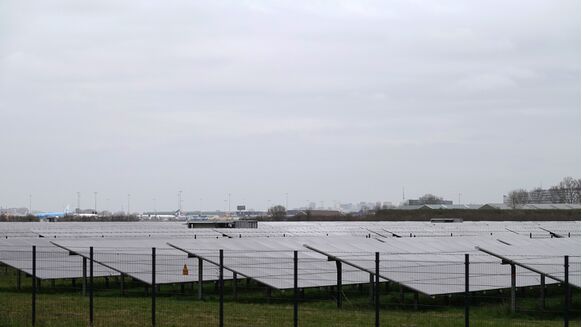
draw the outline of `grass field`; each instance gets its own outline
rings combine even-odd
[[[563,326],[563,288],[555,285],[548,287],[545,311],[538,310],[538,289],[519,290],[518,313],[511,314],[506,301],[507,293],[491,292],[484,294],[474,294],[470,310],[471,326]],[[238,297],[235,301],[229,281],[225,285],[225,302],[224,306],[225,326],[293,326],[292,292],[274,292],[268,298],[260,285],[239,281]],[[381,326],[464,326],[463,296],[433,298],[421,296],[419,308],[415,310],[412,305],[413,297],[411,293],[405,294],[404,303],[400,303],[400,296],[397,286],[387,288],[383,285],[381,299]],[[344,307],[337,310],[333,294],[327,289],[307,289],[299,306],[299,326],[374,326],[374,307],[369,303],[368,288],[345,286]],[[151,297],[147,295],[144,286],[136,282],[127,282],[124,296],[113,279],[106,288],[103,278],[98,278],[95,283],[94,309],[96,326],[151,326]],[[163,285],[157,297],[157,326],[218,326],[219,297],[212,282],[204,285],[205,300],[196,300],[197,285],[192,290],[187,286],[183,294],[179,285]],[[70,280],[59,280],[53,285],[48,281],[43,281],[41,289],[37,296],[37,326],[87,326],[89,321],[89,298],[81,294],[81,283],[79,279],[73,288]],[[22,290],[16,290],[16,274],[14,270],[1,267],[0,272],[0,326],[31,326],[31,278],[22,278]],[[580,290],[573,288],[572,317],[571,326],[580,326]]]

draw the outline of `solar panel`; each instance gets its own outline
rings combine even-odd
[[[39,238],[16,238],[0,240],[0,262],[24,272],[29,275],[33,275],[32,268],[32,246],[36,246],[36,278],[43,279],[79,278],[84,276],[83,269],[83,259],[79,256],[70,255],[68,251],[64,250],[53,245],[45,239]],[[94,265],[94,276],[116,276],[118,273],[99,264]],[[84,275],[88,277],[88,267]]]
[[[188,254],[167,246],[168,238],[151,238],[139,239],[96,239],[74,240],[61,240],[51,241],[58,246],[78,254],[89,259],[90,247],[93,247],[95,261],[116,271],[125,274],[143,282],[152,285],[152,248],[156,247],[156,284],[163,284],[193,282],[198,282],[198,258],[188,258]],[[218,280],[218,267],[214,265],[203,265],[203,281],[211,281]],[[233,278],[231,274],[225,274],[225,279]]]
[[[450,294],[464,292],[465,288],[464,277],[464,254],[470,254],[470,291],[478,291],[500,289],[510,287],[509,267],[501,264],[501,260],[484,255],[475,250],[475,244],[481,244],[496,243],[495,238],[473,237],[451,238],[390,238],[379,241],[372,239],[346,239],[310,240],[305,244],[307,248],[338,259],[371,273],[375,273],[375,263],[374,256],[375,252],[380,252],[380,278],[393,281],[412,289],[428,295]],[[539,285],[540,281],[539,275],[525,269],[518,269],[517,286]]]
[[[555,239],[529,240],[502,239],[503,243],[489,244],[482,244],[478,245],[478,249],[484,252],[504,260],[507,260],[527,269],[546,275],[561,282],[565,282],[565,277],[564,256],[569,256],[569,283],[580,288],[580,238],[553,238]]]
[[[307,240],[303,238],[290,237],[292,238],[253,239],[249,238],[213,240],[181,240],[169,241],[170,245],[190,254],[198,256],[216,264],[219,262],[219,249],[223,249],[224,268],[255,280],[276,289],[292,289],[294,284],[294,272],[293,251],[298,250],[298,287],[303,288],[337,285],[337,270],[334,262],[327,261],[327,257],[310,251],[306,251],[301,245]],[[346,267],[343,271],[344,284],[369,283],[369,274],[351,267]]]

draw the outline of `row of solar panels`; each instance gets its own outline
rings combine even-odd
[[[570,255],[569,282],[580,288],[580,238],[531,239],[516,234],[507,234],[501,237],[491,236],[440,238],[369,238],[348,236],[320,238],[311,237],[194,239],[190,238],[142,238],[124,239],[108,238],[51,240],[44,238],[17,238],[0,240],[0,262],[16,268],[28,274],[32,273],[32,245],[37,247],[37,276],[42,279],[75,278],[84,276],[82,258],[88,258],[90,246],[94,248],[95,276],[111,276],[125,274],[150,285],[152,268],[152,248],[156,247],[156,282],[160,284],[192,282],[218,279],[219,248],[223,250],[223,259],[226,279],[233,278],[233,273],[252,279],[276,289],[288,289],[293,287],[293,253],[298,250],[298,283],[301,288],[331,286],[337,283],[336,259],[344,263],[342,268],[343,284],[369,283],[370,274],[375,272],[375,253],[380,252],[380,277],[428,295],[449,294],[464,291],[465,253],[470,255],[470,291],[477,291],[509,288],[511,284],[509,263],[516,263],[517,287],[539,285],[542,274],[550,278],[547,283],[564,281],[564,255]]]
[[[260,222],[258,229],[188,229],[184,223],[175,222],[87,223],[35,223],[0,223],[0,238],[29,237],[64,238],[109,237],[183,237],[212,238],[229,237],[233,238],[254,237],[363,236],[385,237],[430,237],[469,236],[515,234],[524,235],[534,238],[567,237],[580,236],[580,222],[473,222],[451,223],[409,222]]]

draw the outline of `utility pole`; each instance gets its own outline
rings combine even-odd
[[[228,193],[228,215],[230,218],[231,214],[231,193]]]

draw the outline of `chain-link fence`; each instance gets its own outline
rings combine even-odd
[[[319,326],[580,326],[580,289],[571,285],[579,285],[579,257],[560,257],[561,264],[553,267],[557,274],[549,275],[527,269],[512,261],[503,261],[482,253],[455,253],[400,255],[396,253],[333,253],[317,258],[311,250],[291,251],[262,251],[205,249],[195,253],[183,253],[174,248],[121,249],[91,248],[68,251],[56,251],[52,248],[33,246],[29,249],[0,250],[0,326]],[[531,262],[547,265],[547,258],[524,256]]]

